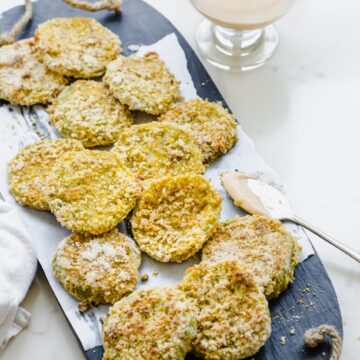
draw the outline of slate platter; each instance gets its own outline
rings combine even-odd
[[[324,324],[332,324],[343,335],[342,319],[335,291],[317,253],[316,253],[298,265],[295,272],[296,279],[283,295],[270,303],[270,307],[272,318],[272,335],[263,348],[251,359],[262,360],[275,360],[328,359],[330,355],[330,343],[326,342],[315,349],[305,348],[303,344],[303,335],[306,329]],[[121,37],[125,55],[129,54],[128,45],[135,44],[151,44],[159,40],[168,34],[175,33],[186,55],[189,70],[199,96],[214,101],[220,101],[227,106],[220,93],[197,57],[186,41],[173,25],[162,15],[147,4],[140,0],[123,0],[123,15],[118,15],[104,11],[93,14],[74,9],[68,6],[60,0],[40,0],[34,3],[33,19],[24,30],[19,38],[31,37],[39,24],[54,17],[90,16],[96,19]],[[23,13],[23,6],[18,6],[4,13],[0,23],[0,31],[4,32],[10,29],[12,25]],[[98,347],[84,352],[87,359],[92,360],[101,360],[103,352],[102,347]],[[280,344],[280,339],[283,335],[287,338],[284,345]],[[291,329],[295,329],[295,334],[290,334]],[[188,359],[194,358],[189,354]]]

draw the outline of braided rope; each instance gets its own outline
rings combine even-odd
[[[0,36],[0,46],[10,44],[16,41],[16,38],[24,28],[30,20],[32,16],[32,7],[31,0],[25,0],[25,11],[22,17],[18,20],[10,31],[1,35]]]
[[[340,336],[337,330],[333,326],[329,325],[322,325],[316,328],[311,328],[307,330],[304,335],[304,341],[305,345],[309,347],[314,348],[319,344],[325,341],[325,337],[328,336],[332,339],[332,349],[331,353],[330,360],[339,360],[340,358],[342,347],[342,341]]]
[[[79,0],[62,0],[67,4],[76,8],[92,12],[103,10],[115,11],[116,13],[120,13],[121,9],[121,0],[104,0],[98,1],[94,3],[89,3],[85,1]],[[12,29],[8,32],[0,35],[0,46],[10,44],[15,42],[16,38],[32,18],[32,5],[31,0],[25,0],[25,11],[23,15],[14,25]]]

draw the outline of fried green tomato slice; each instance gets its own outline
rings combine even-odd
[[[264,290],[265,295],[269,299],[273,298],[277,296],[286,289],[289,284],[294,278],[294,270],[298,262],[298,259],[301,248],[297,241],[292,234],[288,232],[281,222],[262,216],[246,216],[242,217],[236,216],[233,218],[221,223],[213,236],[205,245],[202,250],[202,260],[214,262],[229,259],[234,259],[250,268],[255,280]]]
[[[165,122],[173,122],[186,127],[192,135],[201,148],[205,162],[209,162],[214,160],[220,156],[226,153],[233,147],[237,140],[237,125],[234,116],[218,102],[211,102],[199,99],[195,99],[189,101],[176,103],[166,113],[159,117],[158,121]]]
[[[271,332],[271,320],[267,301],[261,290],[256,284],[247,269],[241,266],[234,260],[213,263],[203,262],[188,269],[182,281],[178,286],[198,309],[197,319],[198,327],[197,334],[192,344],[193,353],[202,358],[213,360],[235,360],[247,358],[255,354],[264,344]]]
[[[179,97],[179,83],[160,58],[157,53],[147,53],[143,58],[135,55],[128,57],[120,56],[108,65],[106,73],[104,77],[104,81],[109,87],[114,96],[119,99],[121,103],[126,105],[132,110],[136,110],[143,111],[149,114],[158,115],[165,112]]]
[[[199,175],[188,174],[171,177],[166,177],[151,181],[142,193],[134,210],[131,218],[132,232],[141,250],[145,252],[151,257],[162,262],[181,262],[187,260],[200,250],[206,241],[212,236],[218,225],[218,220],[221,209],[221,198],[217,191],[213,188],[208,180]]]
[[[187,132],[178,126],[171,124],[163,124],[156,122],[152,122],[146,124],[136,125],[122,132],[113,150],[118,153],[125,165],[129,167],[139,178],[143,180],[157,178],[166,176],[190,173],[201,174],[205,171],[202,161],[202,155],[198,146]]]
[[[116,35],[92,18],[75,17],[71,18],[55,18],[47,21],[40,25],[35,33],[35,43],[44,62],[49,69],[63,75],[79,78],[87,78],[96,77],[102,75],[105,71],[107,64],[115,59],[121,51],[120,40]]]
[[[18,203],[24,206],[39,210],[49,210],[49,206],[43,192],[45,180],[55,162],[65,153],[71,151],[79,151],[84,150],[83,145],[78,140],[59,139],[54,140],[43,140],[25,146],[8,164],[9,189],[12,194]]]
[[[19,41],[13,44],[0,47],[0,98],[10,102],[11,104],[24,105],[28,106],[38,104],[47,104],[59,93],[68,82],[65,77],[46,68],[45,64],[39,60],[36,55],[36,49],[34,45],[34,38]]]
[[[125,167],[117,154],[104,151],[85,150],[80,152],[68,152],[55,163],[46,180],[45,194],[51,210],[55,215],[58,221],[65,227],[77,233],[99,235],[112,229],[125,218],[135,205],[137,198],[141,192],[141,188],[130,170]]]
[[[52,261],[53,273],[65,290],[82,303],[94,305],[108,303],[113,304],[127,294],[134,290],[138,277],[138,271],[141,261],[141,254],[132,240],[119,232],[116,228],[109,232],[101,235],[83,235],[74,233],[60,242]]]
[[[71,138],[79,140],[83,143],[85,147],[91,147],[112,144],[117,140],[121,132],[133,124],[134,120],[133,116],[127,108],[119,103],[110,93],[103,83],[91,80],[79,80],[64,89],[58,96],[49,109],[51,123],[55,126],[61,135],[66,138]]]
[[[118,302],[111,308],[103,326],[103,335],[104,355],[103,360],[165,360],[184,360],[186,353],[190,350],[191,342],[196,334],[196,314],[195,309],[182,292],[172,288],[149,288],[138,290]]]

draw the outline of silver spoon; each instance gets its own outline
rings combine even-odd
[[[233,200],[235,205],[240,207],[249,213],[255,215],[265,215],[281,221],[289,221],[304,227],[359,262],[360,262],[360,254],[319,230],[295,215],[290,206],[285,196],[279,190],[263,181],[257,179],[253,179],[240,172],[226,172],[221,175],[222,185]]]

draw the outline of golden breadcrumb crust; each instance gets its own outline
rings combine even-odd
[[[132,173],[123,164],[117,154],[105,151],[86,150],[79,152],[68,152],[55,163],[46,180],[44,191],[51,210],[56,215],[57,219],[62,225],[75,232],[98,235],[113,229],[117,224],[125,218],[135,205],[137,198],[141,192],[141,188]]]
[[[55,140],[43,140],[25,146],[8,164],[9,190],[19,204],[39,210],[50,210],[42,190],[47,176],[56,160],[60,158],[65,153],[71,151],[80,151],[84,149],[81,143],[76,140],[59,139]]]
[[[138,290],[115,304],[110,310],[103,327],[104,360],[132,360],[136,359],[147,360],[183,360],[190,349],[190,344],[196,333],[196,316],[195,309],[182,292],[172,288],[150,288]]]
[[[121,132],[133,124],[134,120],[133,116],[127,108],[119,103],[110,93],[103,83],[91,80],[79,80],[62,90],[56,99],[48,110],[50,114],[50,120],[63,137],[78,139],[83,143],[85,147],[91,147],[112,144],[117,140]]]
[[[108,65],[106,73],[104,77],[104,81],[109,87],[114,96],[118,98],[122,104],[128,105],[131,110],[139,110],[154,115],[158,115],[165,112],[179,97],[179,83],[160,58],[157,53],[148,53],[143,58],[135,55],[128,57],[120,56]]]
[[[141,255],[139,250],[135,248],[131,239],[115,230],[101,235],[83,235],[74,233],[60,242],[52,261],[52,266],[54,275],[66,290],[79,301],[94,305],[106,303],[113,304],[134,289],[136,285],[138,277],[138,268],[141,262]]]
[[[156,260],[163,262],[181,262],[190,258],[198,252],[216,229],[221,209],[221,197],[211,185],[209,181],[201,176],[189,174],[158,179],[150,182],[141,195],[131,218],[132,231],[140,249]]]
[[[157,178],[166,176],[190,173],[201,174],[205,171],[202,161],[202,155],[200,150],[188,133],[178,126],[171,124],[161,124],[157,122],[153,122],[145,124],[136,125],[122,132],[113,150],[118,153],[125,165],[129,167],[139,178],[143,180]]]
[[[76,17],[71,18],[54,18],[43,23],[39,26],[35,33],[35,43],[44,62],[49,69],[61,74],[78,78],[87,78],[96,77],[102,75],[105,71],[107,64],[116,58],[121,51],[120,40],[117,36],[94,19],[90,18]]]
[[[267,298],[273,298],[277,296],[285,290],[294,277],[294,269],[298,262],[299,253],[301,249],[293,235],[289,233],[279,221],[261,216],[246,216],[242,217],[237,216],[220,224],[217,230],[211,239],[207,242],[202,250],[202,259],[206,261],[221,261],[227,259],[233,259],[247,266],[251,271],[256,282],[262,287]]]
[[[159,117],[158,121],[165,122],[173,122],[186,127],[202,149],[204,160],[209,162],[226,153],[233,147],[237,140],[237,125],[234,116],[218,102],[211,102],[199,99],[190,100],[190,101],[175,103],[168,112]]]
[[[214,360],[234,360],[243,359],[253,355],[262,347],[269,336],[271,331],[271,320],[267,302],[265,297],[254,281],[247,269],[238,265],[236,261],[232,260],[214,263],[203,262],[188,269],[178,288],[185,292],[188,299],[192,301],[198,310],[197,318],[198,326],[197,334],[192,344],[193,352],[202,358]]]
[[[66,78],[46,68],[45,64],[37,58],[33,38],[19,41],[13,44],[0,47],[0,98],[8,101],[12,104],[25,105],[45,104],[50,102],[61,90],[68,82]]]

